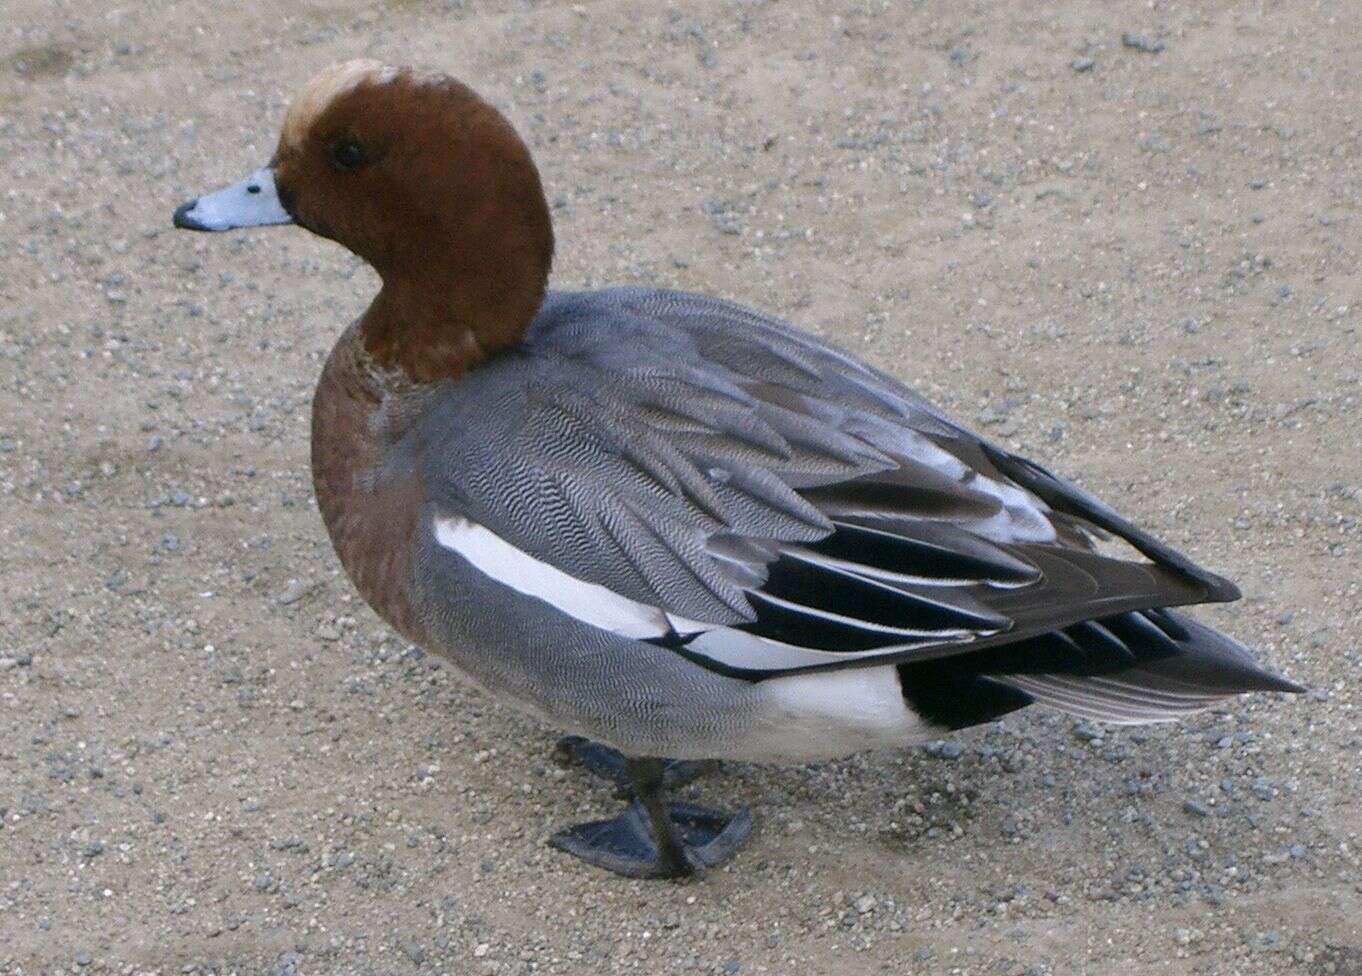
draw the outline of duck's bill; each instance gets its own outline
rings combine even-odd
[[[294,223],[293,219],[280,202],[272,169],[264,167],[240,182],[187,202],[176,209],[173,216],[174,226],[197,231],[223,231],[237,228]]]

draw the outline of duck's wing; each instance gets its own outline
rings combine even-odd
[[[1236,588],[1153,538],[1074,485],[962,428],[896,380],[772,319],[719,300],[674,292],[624,289],[550,296],[523,348],[456,381],[413,434],[427,490],[435,502],[436,541],[497,580],[595,626],[670,647],[705,667],[746,677],[873,663],[924,661],[1018,642],[1087,621],[1150,608],[1236,599]],[[1123,553],[1099,552],[1098,539],[1121,540]]]

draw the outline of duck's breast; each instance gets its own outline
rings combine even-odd
[[[396,458],[397,437],[384,416],[387,393],[362,366],[363,355],[356,326],[351,328],[337,342],[326,362],[313,400],[311,461],[318,508],[341,563],[360,594],[379,615],[408,639],[419,642],[425,637],[412,601],[412,557],[417,521],[425,499],[420,471]]]

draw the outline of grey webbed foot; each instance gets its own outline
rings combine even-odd
[[[578,764],[588,771],[615,784],[624,795],[632,794],[633,786],[626,768],[628,759],[619,751],[576,735],[566,735],[557,740],[554,749],[554,758],[564,765]],[[662,786],[666,789],[675,789],[687,785],[715,768],[717,764],[713,762],[662,759],[664,773]]]
[[[627,877],[657,879],[685,877],[724,862],[734,854],[751,831],[751,815],[745,808],[732,815],[687,803],[667,803],[669,830],[674,840],[660,848],[653,838],[650,815],[640,802],[635,801],[615,819],[578,824],[554,834],[549,840],[550,845],[599,867]]]
[[[614,873],[635,878],[681,878],[725,862],[736,852],[751,831],[751,816],[745,808],[732,815],[688,803],[666,802],[668,762],[657,758],[633,759],[578,739],[578,743],[618,758],[618,764],[610,762],[604,775],[617,782],[620,778],[627,782],[635,798],[624,812],[613,819],[579,824],[556,833],[549,840],[550,845]]]

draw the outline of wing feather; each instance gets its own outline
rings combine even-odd
[[[1065,480],[970,433],[894,379],[762,315],[713,299],[641,288],[549,296],[522,350],[494,361],[450,386],[449,405],[431,413],[423,473],[442,517],[469,518],[500,544],[563,575],[541,574],[575,596],[557,603],[567,613],[600,587],[625,603],[596,619],[624,619],[636,637],[666,645],[710,668],[751,677],[868,663],[920,664],[967,652],[1064,660],[1068,674],[1084,654],[1109,664],[1129,658],[1131,646],[1176,645],[1175,639],[1136,610],[1233,598],[1238,592]],[[1036,686],[1040,670],[1013,667],[1014,686],[1030,696],[1074,697],[1064,682]],[[1103,556],[1088,541],[1106,532],[1127,541],[1143,560]],[[555,603],[554,588],[546,583],[533,595]],[[639,620],[668,622],[652,634]],[[518,557],[487,565],[531,565]],[[1120,688],[1106,696],[1119,711]]]

